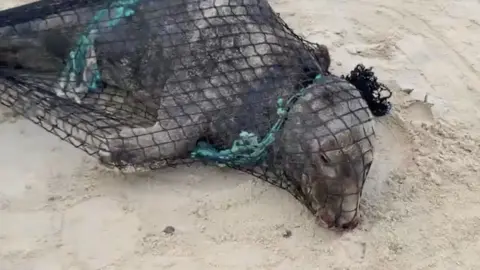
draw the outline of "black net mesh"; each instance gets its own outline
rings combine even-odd
[[[246,171],[287,190],[297,198],[323,222],[330,226],[348,228],[356,225],[362,188],[373,159],[373,122],[370,109],[382,103],[384,112],[390,106],[383,100],[373,100],[372,91],[380,88],[371,71],[359,66],[347,78],[335,76],[328,72],[330,60],[327,48],[300,38],[282,21],[265,0],[182,0],[44,1],[0,12],[0,101],[45,129],[90,154],[98,157],[105,164],[118,167],[137,166],[156,168],[167,165],[188,164],[198,160],[215,163]]]

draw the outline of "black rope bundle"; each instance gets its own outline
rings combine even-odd
[[[383,116],[389,113],[391,109],[391,104],[388,100],[392,95],[391,90],[381,83],[377,82],[377,78],[372,70],[372,67],[366,68],[362,64],[358,64],[355,69],[351,71],[349,75],[343,77],[357,88],[367,103],[374,116]],[[387,92],[387,95],[382,96],[382,92]]]

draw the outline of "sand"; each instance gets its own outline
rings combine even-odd
[[[347,233],[339,234],[317,227],[310,213],[286,192],[241,173],[201,166],[171,169],[134,175],[125,175],[100,167],[96,160],[3,108],[0,120],[0,200],[0,269],[10,270],[171,269],[303,269],[403,269],[480,269],[480,263],[480,138],[480,55],[477,50],[480,39],[480,2],[473,0],[417,0],[359,0],[355,1],[323,0],[272,0],[271,4],[294,29],[310,40],[326,44],[332,52],[334,72],[344,74],[360,62],[374,67],[379,77],[394,90],[394,109],[391,115],[377,119],[378,144],[374,167],[368,180],[362,205],[363,220],[359,228]],[[176,229],[172,235],[163,231],[168,225]],[[4,0],[3,8],[15,5]]]

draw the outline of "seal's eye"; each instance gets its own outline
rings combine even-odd
[[[324,154],[322,152],[320,155],[321,160],[326,164],[329,164],[330,162],[329,158]]]

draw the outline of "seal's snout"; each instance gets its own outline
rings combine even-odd
[[[356,228],[358,225],[360,220],[358,214],[355,214],[355,210],[349,213],[344,213],[339,220],[336,216],[335,213],[334,213],[327,211],[321,211],[317,216],[317,221],[320,225],[321,226],[329,228],[336,228],[344,230],[350,230]]]
[[[334,228],[344,230],[354,229],[359,223],[360,218],[360,214],[358,204],[360,200],[360,194],[353,194],[351,195],[343,196],[339,195],[337,196],[333,196],[329,199],[330,203],[326,204],[324,208],[319,209],[316,214],[317,221],[321,226],[329,228]]]
[[[320,155],[322,157],[317,160],[318,174],[312,192],[313,199],[317,202],[316,217],[320,225],[330,228],[332,227],[343,230],[353,229],[358,225],[360,217],[359,207],[364,183],[368,173],[368,169],[372,161],[372,157],[364,154],[362,147],[353,144],[340,150],[328,151]]]

